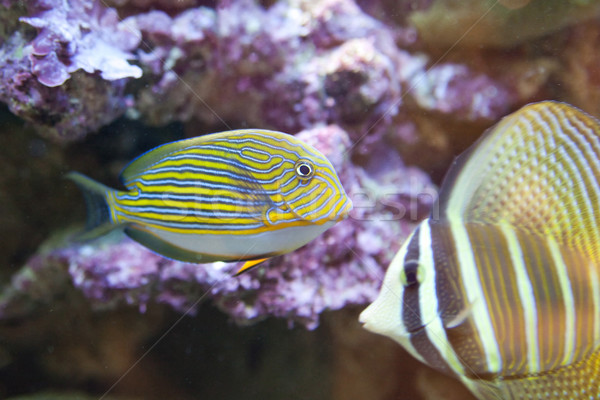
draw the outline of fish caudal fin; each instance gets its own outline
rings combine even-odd
[[[112,223],[111,216],[111,208],[107,200],[108,194],[114,190],[78,172],[71,172],[65,177],[76,183],[83,195],[86,205],[87,211],[86,230],[78,239],[83,241],[93,239],[102,236],[117,227]]]

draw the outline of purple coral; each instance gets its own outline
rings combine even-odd
[[[139,12],[119,21],[117,11],[96,0],[53,1],[37,2],[26,2],[26,15],[19,19],[25,24],[7,40],[0,53],[10,71],[1,80],[0,99],[8,103],[13,111],[29,120],[47,136],[63,141],[80,138],[119,116],[127,109],[127,115],[153,125],[195,119],[209,124],[242,121],[252,126],[265,126],[284,131],[295,131],[325,124],[344,125],[353,138],[357,132],[370,131],[375,123],[389,125],[402,106],[405,93],[412,93],[421,107],[455,114],[468,120],[496,118],[518,100],[508,95],[502,84],[482,73],[476,73],[464,64],[443,64],[425,72],[423,57],[398,48],[406,29],[387,26],[365,13],[352,1],[342,0],[291,3],[279,1],[266,8],[250,0],[230,2],[215,8],[197,7]],[[90,98],[78,92],[79,80],[94,80],[99,87]],[[128,79],[142,77],[145,85],[131,86],[128,95],[122,90]],[[31,42],[24,33],[28,25],[38,31]],[[77,71],[82,71],[75,85],[68,82]],[[85,103],[80,110],[71,111],[78,103]],[[38,86],[60,88],[49,92]],[[103,103],[114,105],[101,112]]]
[[[239,1],[215,10],[204,8],[191,9],[172,17],[163,12],[155,11],[130,17],[131,22],[142,32],[145,44],[150,45],[151,51],[140,51],[140,63],[155,76],[148,76],[154,83],[138,92],[135,106],[145,120],[153,124],[163,124],[176,119],[185,120],[192,118],[213,122],[216,116],[222,119],[243,119],[253,125],[269,125],[279,130],[296,131],[324,123],[361,122],[370,114],[379,115],[394,110],[401,91],[401,83],[394,72],[403,60],[403,53],[396,48],[393,35],[381,23],[365,14],[352,2],[336,0],[302,4],[295,8],[284,2],[278,2],[266,9],[251,1]]]
[[[454,64],[449,63],[435,66],[425,70],[416,71],[409,78],[410,92],[417,102],[423,109],[436,111],[445,114],[451,114],[455,118],[462,120],[496,120],[507,113],[510,105],[515,101],[514,97],[502,83],[495,81],[482,73],[476,73],[464,65]]]
[[[135,57],[129,52],[137,48],[142,35],[124,21],[120,21],[115,9],[106,8],[97,0],[80,0],[67,3],[63,1],[50,1],[39,3],[29,8],[33,11],[30,17],[21,17],[20,20],[38,29],[38,35],[25,50],[29,55],[32,70],[42,84],[51,87],[62,85],[69,77],[71,73],[81,69],[89,73],[99,72],[102,78],[108,80],[116,80],[130,77],[137,78],[141,77],[143,71],[138,67],[130,64],[126,61]]]
[[[13,25],[21,12],[19,29],[11,33],[2,43],[0,50],[0,63],[4,66],[0,70],[0,100],[7,103],[12,112],[31,122],[43,135],[59,141],[66,141],[78,139],[108,123],[124,113],[131,98],[124,93],[126,78],[139,78],[142,74],[141,68],[127,62],[135,56],[130,52],[138,47],[142,35],[125,21],[120,21],[115,10],[104,7],[100,2],[91,0],[61,1],[26,1],[23,5],[13,4],[14,9],[0,10],[0,21]],[[35,27],[36,35],[30,28]]]

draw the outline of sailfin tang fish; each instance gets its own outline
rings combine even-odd
[[[379,296],[359,317],[365,328],[396,340],[418,359],[438,370],[459,377],[479,399],[534,399],[557,400],[600,399],[600,124],[596,119],[567,104],[547,101],[528,105],[504,118],[453,164],[441,188],[438,201],[431,216],[420,223],[398,252],[388,269]]]
[[[197,263],[264,259],[292,251],[302,246],[348,215],[352,206],[330,162],[320,152],[290,135],[278,132],[262,130],[234,130],[179,141],[163,145],[142,155],[130,163],[121,174],[121,180],[126,190],[111,189],[81,174],[73,172],[67,176],[82,189],[88,209],[87,233],[83,235],[84,239],[96,237],[116,228],[122,228],[128,236],[161,255],[178,260]],[[259,262],[242,266],[241,273]]]

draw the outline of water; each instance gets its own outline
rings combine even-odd
[[[219,1],[38,1],[0,2],[0,235],[0,398],[79,399],[403,399],[471,399],[471,395],[459,382],[429,369],[388,339],[365,331],[356,320],[361,310],[375,298],[387,266],[407,235],[431,210],[441,181],[453,159],[499,119],[529,102],[550,99],[568,102],[596,116],[600,116],[597,2],[533,0],[521,9],[519,2],[422,0],[418,1]],[[76,188],[62,177],[69,171],[78,170],[111,187],[120,187],[118,174],[129,161],[159,144],[239,127],[273,129],[295,134],[327,155],[355,206],[349,217],[298,251],[274,259],[239,278],[228,277],[235,265],[192,265],[163,259],[120,234],[85,244],[73,242],[85,219],[85,206]]]

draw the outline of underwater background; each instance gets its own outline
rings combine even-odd
[[[596,116],[600,116],[600,2],[577,0],[318,0],[240,1],[163,0],[0,0],[0,354],[0,398],[89,399],[473,399],[472,395],[456,381],[422,365],[389,339],[366,332],[357,321],[359,312],[376,297],[386,268],[407,235],[431,210],[442,177],[455,157],[502,117],[528,103],[545,99],[564,100]],[[239,277],[230,277],[236,266],[191,264],[165,259],[118,233],[84,244],[71,241],[85,219],[84,204],[75,186],[63,177],[74,169],[113,187],[119,187],[118,174],[131,159],[154,147],[170,141],[237,128],[264,128],[293,133],[328,156],[354,206],[351,216],[299,250],[271,260]]]

